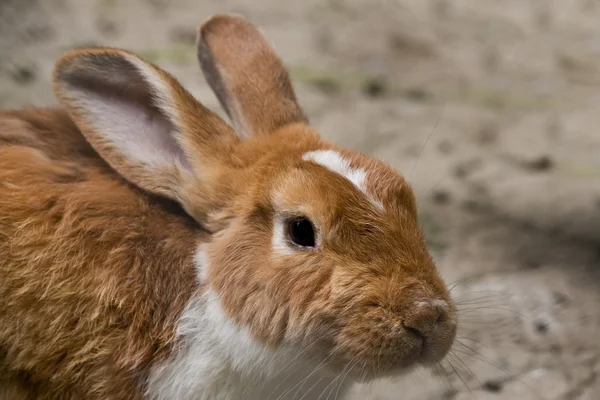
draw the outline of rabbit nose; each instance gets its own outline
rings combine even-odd
[[[421,301],[416,304],[413,310],[411,310],[406,314],[402,325],[406,331],[420,338],[426,338],[431,335],[439,324],[447,315],[448,304],[442,300],[434,300],[432,301]]]

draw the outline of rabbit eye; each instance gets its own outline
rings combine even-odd
[[[315,234],[313,224],[307,218],[303,217],[295,217],[297,218],[290,219],[287,223],[287,233],[291,241],[296,245],[303,247],[315,247]]]

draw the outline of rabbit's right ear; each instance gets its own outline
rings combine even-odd
[[[215,163],[226,163],[232,148],[239,140],[235,132],[226,122],[202,105],[168,73],[130,53],[119,49],[99,48],[73,51],[65,55],[57,62],[54,72],[54,90],[59,101],[66,109],[85,137],[104,160],[126,179],[145,190],[173,199],[188,207],[191,187],[203,190],[203,175],[215,169]]]
[[[297,102],[295,92],[286,69],[273,49],[255,26],[240,16],[229,14],[219,14],[210,18],[201,25],[198,38],[198,58],[206,79],[233,123],[238,133],[243,137],[255,136],[268,134],[285,125],[298,122],[306,123],[307,119]]]

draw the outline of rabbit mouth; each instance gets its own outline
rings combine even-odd
[[[319,357],[317,361],[327,364],[328,369],[337,374],[343,374],[363,380],[371,380],[402,375],[417,367],[433,367],[445,358],[453,345],[456,333],[456,324],[454,319],[449,317],[436,322],[436,326],[429,331],[422,326],[418,329],[409,327],[397,320],[384,320],[379,316],[372,319],[363,316],[360,326],[347,325],[343,327],[331,337],[322,339],[322,347],[314,353]]]

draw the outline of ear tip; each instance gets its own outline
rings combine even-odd
[[[61,74],[78,66],[83,66],[85,61],[89,61],[90,57],[109,56],[116,56],[131,55],[128,51],[122,49],[106,47],[88,47],[86,48],[76,48],[68,50],[59,56],[56,62],[55,62],[52,75],[55,80],[59,78]]]
[[[52,73],[52,81],[56,90],[58,84],[65,82],[73,71],[77,69],[79,64],[88,56],[95,52],[91,49],[71,49],[60,55],[54,65]]]
[[[200,26],[201,31],[214,29],[215,27],[227,25],[232,24],[250,24],[247,18],[243,15],[239,13],[219,13],[210,16],[203,21]]]
[[[60,55],[55,63],[54,68],[55,73],[60,70],[69,67],[79,59],[81,59],[81,57],[89,54],[89,49],[70,49]]]
[[[237,29],[241,29],[246,31],[251,30],[256,30],[253,24],[244,16],[238,13],[219,13],[221,14],[216,14],[209,17],[203,22],[199,26],[197,37],[197,43],[206,42],[210,36],[225,36],[231,34],[232,30]]]
[[[132,53],[124,49],[108,47],[90,47],[88,48],[77,48],[69,50],[59,56],[54,65],[51,79],[54,93],[59,99],[64,92],[75,87],[97,83],[97,79],[102,76],[105,81],[110,81],[111,72],[116,68],[122,71],[133,70],[132,61],[133,58],[139,58]]]

